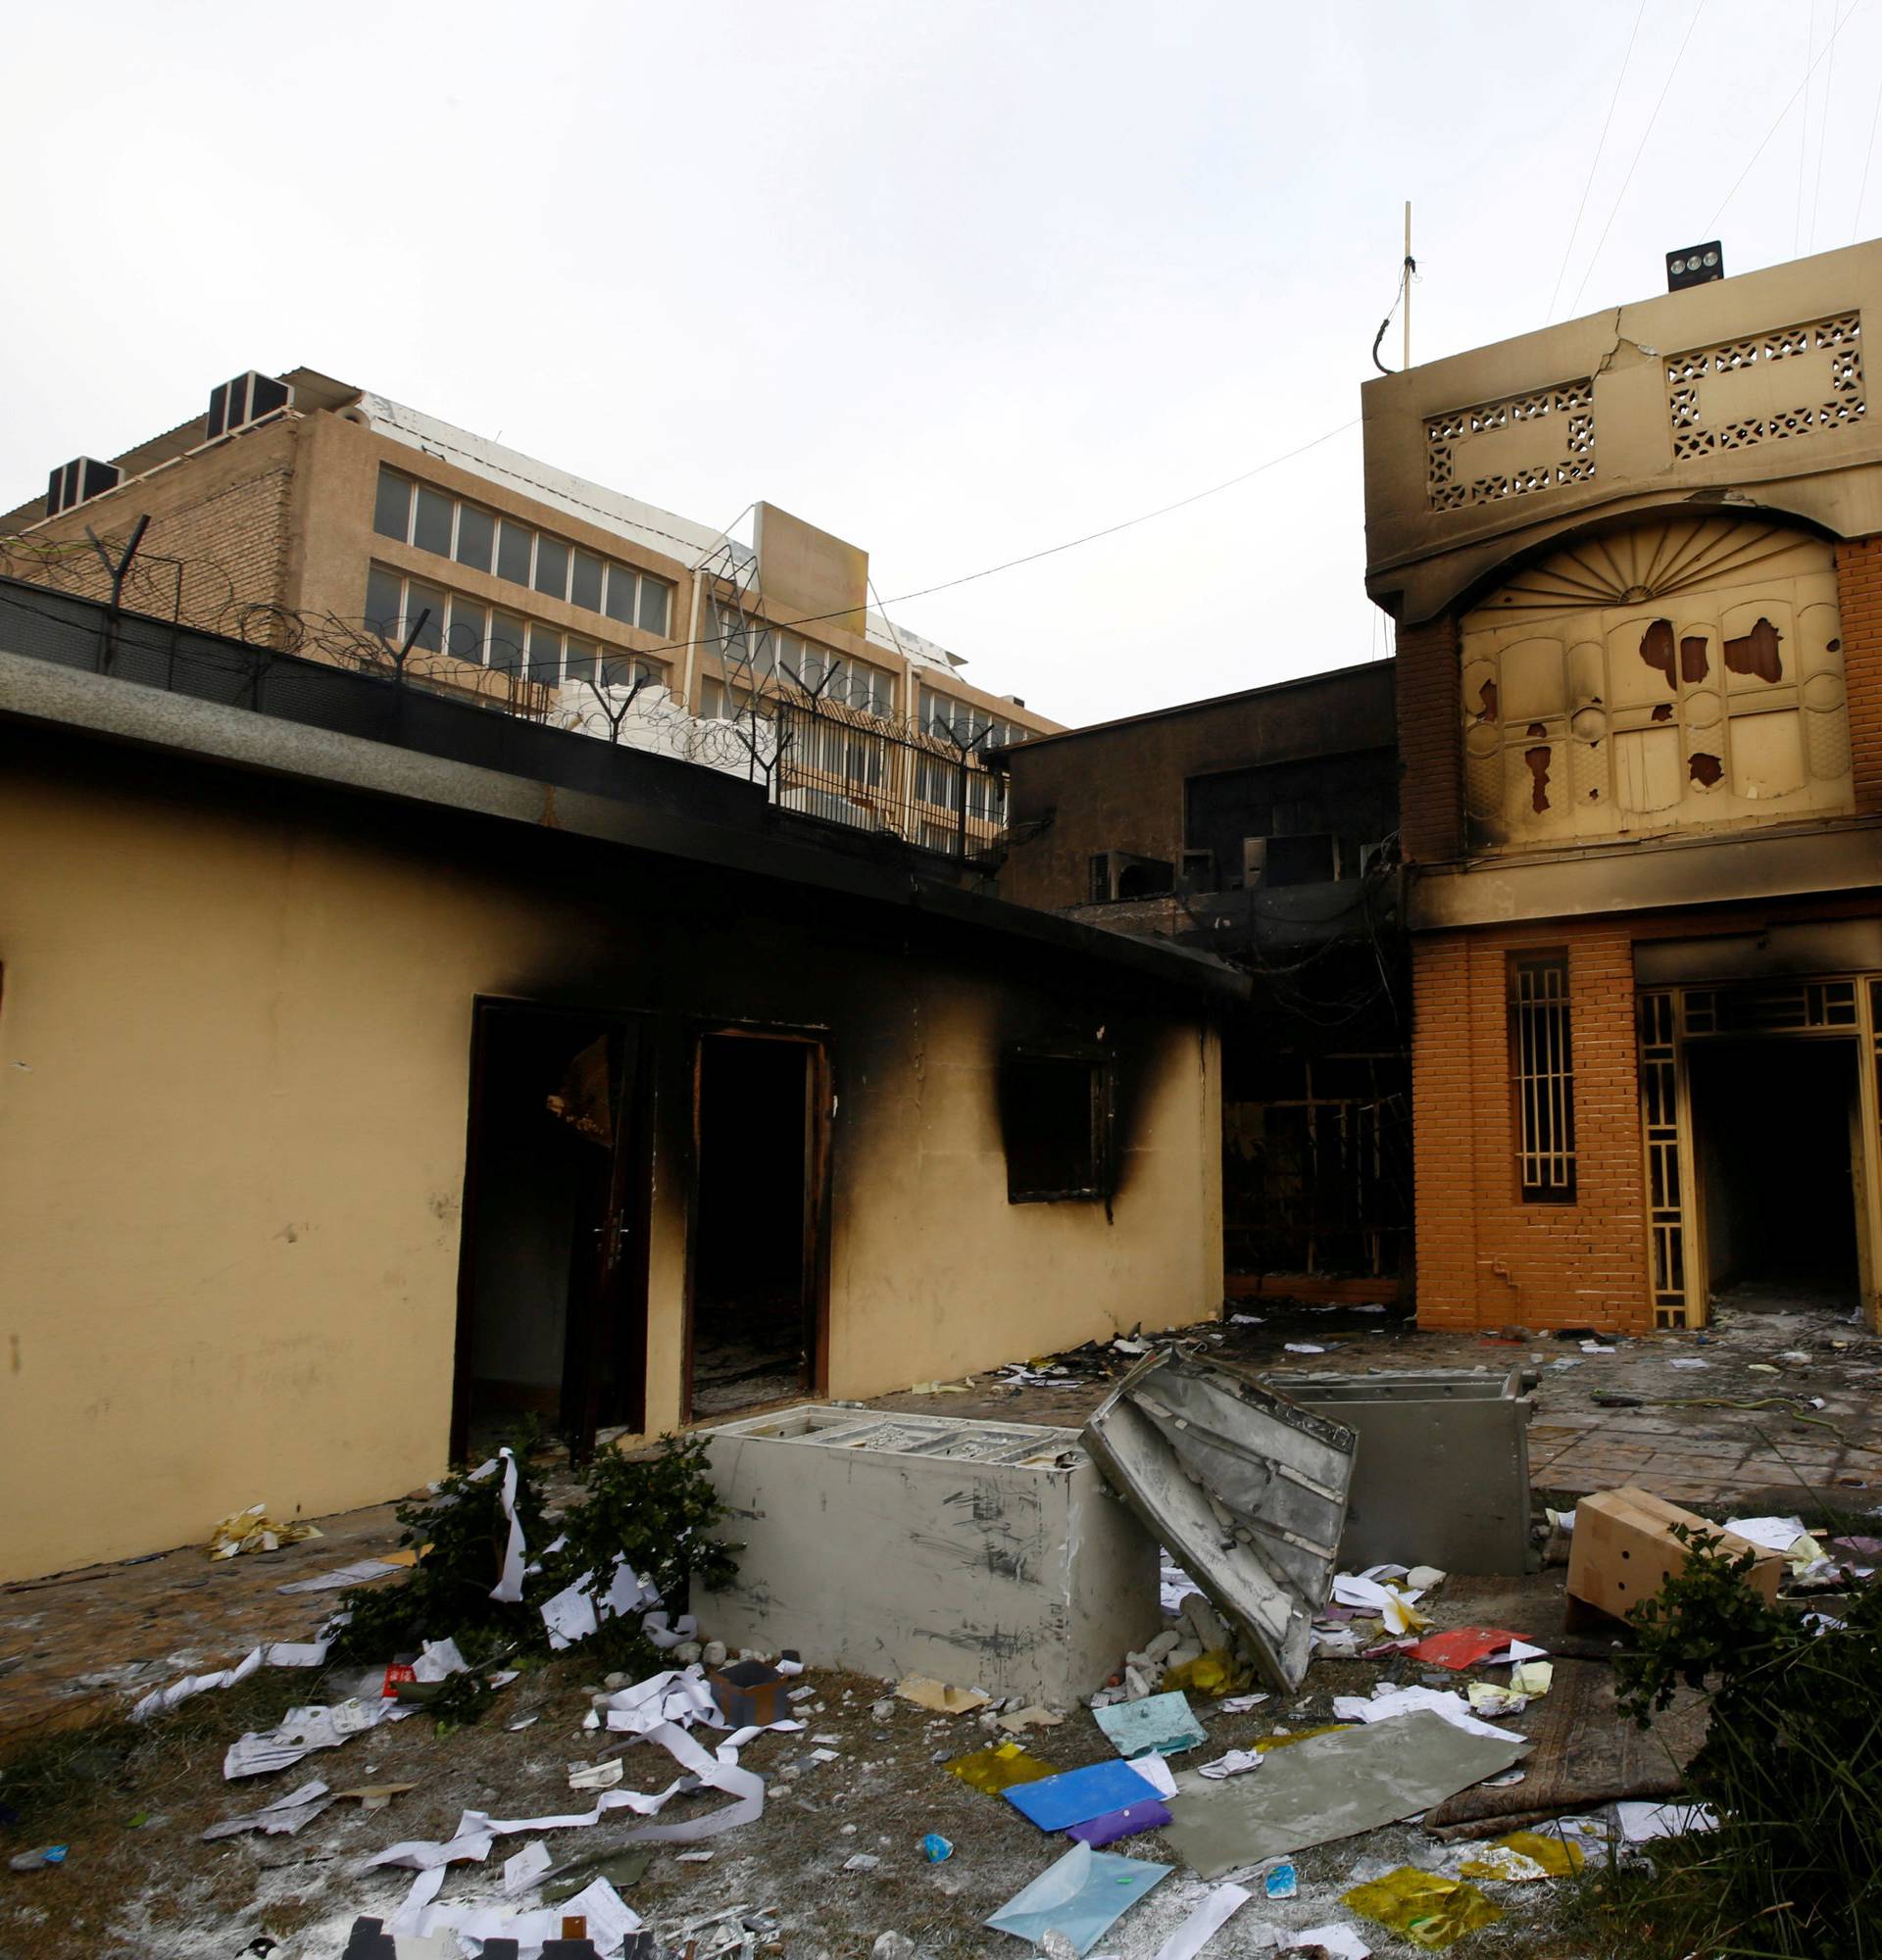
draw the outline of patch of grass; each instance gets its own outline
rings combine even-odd
[[[302,1698],[278,1672],[265,1669],[229,1689],[202,1693],[140,1726],[123,1717],[35,1734],[19,1740],[0,1760],[0,1799],[21,1813],[18,1835],[34,1842],[56,1841],[62,1831],[105,1803],[127,1815],[162,1810],[165,1790],[191,1773],[207,1754],[220,1757],[229,1740],[247,1731],[273,1727],[291,1701]]]

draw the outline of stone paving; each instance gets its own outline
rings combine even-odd
[[[1584,1353],[1578,1342],[1521,1333],[1418,1333],[1402,1314],[1263,1305],[1257,1317],[1193,1331],[1200,1338],[1218,1331],[1224,1356],[1260,1368],[1284,1387],[1290,1374],[1443,1367],[1524,1368],[1539,1377],[1538,1415],[1529,1432],[1532,1479],[1539,1494],[1563,1504],[1584,1493],[1628,1482],[1711,1514],[1832,1509],[1864,1516],[1882,1504],[1882,1422],[1876,1409],[1882,1340],[1828,1312],[1722,1313],[1713,1330],[1618,1342],[1612,1353]],[[309,1639],[334,1604],[335,1593],[280,1594],[278,1586],[395,1547],[398,1529],[390,1502],[320,1521],[325,1536],[277,1552],[211,1563],[198,1546],[0,1588],[0,1741],[39,1726],[118,1712],[152,1685],[238,1660],[257,1641]],[[1075,1373],[1016,1390],[983,1375],[962,1393],[887,1395],[876,1405],[1023,1422],[1078,1424],[1110,1388],[1108,1375]],[[1601,1406],[1597,1394],[1634,1398],[1624,1406]],[[1317,1355],[1287,1352],[1287,1343],[1323,1348]]]

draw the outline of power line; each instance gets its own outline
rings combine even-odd
[[[1873,152],[1878,122],[1882,120],[1882,77],[1879,76],[1868,140],[1865,150],[1863,169],[1852,223],[1851,244],[1856,243],[1859,234],[1860,218]]]
[[[1804,83],[1805,93],[1805,112],[1801,122],[1799,165],[1794,216],[1793,258],[1800,257],[1803,251],[1803,231],[1802,217],[1805,177],[1808,152],[1809,121],[1808,83],[1814,68],[1814,35],[1816,0],[1810,0],[1810,9],[1807,33],[1807,52]]]
[[[1569,309],[1571,316],[1601,253],[1664,102],[1707,0],[1697,0],[1694,12],[1640,140],[1596,247],[1585,269]]]
[[[1854,0],[1852,5],[1837,24],[1824,50],[1816,57],[1816,61],[1783,106],[1723,200],[1706,229],[1709,234],[1717,231],[1719,220],[1763,152],[1806,88],[1816,64],[1824,60],[1833,48],[1842,30],[1863,4],[1865,0]]]
[[[1827,132],[1833,90],[1835,60],[1835,44],[1832,38],[1829,49],[1829,64],[1826,70],[1821,118],[1817,134],[1818,148],[1815,178],[1812,194],[1811,219],[1809,237],[1810,249],[1814,250],[1821,186],[1824,156],[1827,145]],[[1812,0],[1812,22],[1814,17],[1814,0]]]
[[[1553,319],[1557,302],[1594,179],[1596,175],[1647,5],[1647,0],[1641,0],[1610,99],[1555,283],[1545,319]]]

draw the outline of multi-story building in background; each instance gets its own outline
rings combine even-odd
[[[1882,245],[1868,244],[1677,291],[1374,380],[1364,386],[1368,590],[1397,621],[1403,849],[1410,862],[1418,1316],[1426,1323],[1626,1329],[1699,1324],[1731,1288],[1877,1310],[1882,1218],[1882,424],[1867,417],[1863,326],[1882,318]]]
[[[0,572],[110,599],[115,565],[125,609],[353,664],[390,660],[421,684],[469,693],[504,709],[769,780],[777,801],[858,827],[890,829],[917,844],[961,853],[991,840],[1002,824],[1000,776],[979,766],[986,748],[1059,725],[964,679],[962,659],[889,620],[871,602],[867,554],[768,504],[754,507],[749,540],[681,517],[308,368],[272,377],[251,372],[213,389],[205,414],[104,462],[83,456],[51,471],[47,495],[0,516]]]

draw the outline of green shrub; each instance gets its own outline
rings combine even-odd
[[[502,1470],[475,1482],[463,1470],[445,1478],[432,1497],[397,1507],[401,1544],[421,1553],[404,1580],[378,1580],[346,1592],[340,1604],[353,1617],[336,1635],[331,1657],[371,1662],[418,1649],[423,1641],[454,1640],[472,1669],[511,1655],[548,1652],[549,1643],[540,1609],[545,1598],[583,1579],[605,1594],[619,1554],[675,1610],[683,1610],[691,1580],[718,1590],[736,1574],[735,1547],[708,1536],[725,1515],[704,1472],[704,1441],[668,1436],[656,1453],[634,1458],[604,1448],[585,1466],[582,1497],[560,1520],[561,1548],[544,1558],[541,1549],[559,1535],[519,1447],[517,1508],[531,1561],[543,1569],[525,1578],[521,1602],[492,1600],[509,1536],[501,1503]],[[645,1676],[668,1664],[641,1631],[641,1613],[608,1620],[575,1649],[596,1674],[616,1670]],[[488,1697],[464,1689],[453,1695],[452,1720],[473,1721]]]
[[[1815,1631],[1804,1617],[1762,1600],[1746,1581],[1755,1555],[1726,1556],[1713,1533],[1675,1527],[1688,1548],[1684,1569],[1628,1616],[1639,1634],[1638,1651],[1617,1661],[1621,1707],[1644,1726],[1682,1685],[1704,1691],[1710,1707],[1707,1739],[1686,1772],[1691,1794],[1715,1809],[1721,1826],[1705,1861],[1717,1886],[1717,1923],[1706,1951],[1832,1960],[1882,1955],[1882,1589],[1867,1586],[1839,1609],[1842,1624]]]

